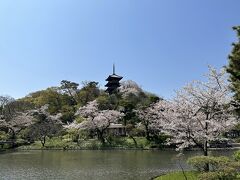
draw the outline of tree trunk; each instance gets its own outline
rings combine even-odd
[[[46,146],[45,145],[46,140],[46,136],[43,136],[40,141],[41,141],[42,147]]]
[[[208,156],[208,147],[207,146],[208,142],[207,139],[204,143],[204,156]],[[204,168],[205,171],[208,172],[209,172],[210,169],[209,164],[210,163],[206,163],[205,167]]]
[[[136,149],[138,146],[137,141],[136,140],[133,136],[129,136],[134,142]]]
[[[208,156],[208,142],[207,138],[204,142],[204,147],[203,145],[204,149],[204,156]],[[205,123],[205,133],[207,137],[208,135],[208,122],[206,121]],[[206,163],[205,167],[205,171],[208,172],[210,168],[209,165],[209,163]],[[206,120],[207,120],[208,120],[209,115],[207,114]]]
[[[13,140],[17,139],[16,138],[16,134],[13,128],[9,127],[9,130],[11,134],[11,137],[9,137]]]
[[[103,136],[104,132],[99,130],[97,130],[98,138],[104,146],[105,143],[105,140]]]
[[[146,133],[146,139],[149,140],[150,140],[150,135],[148,125],[148,123],[146,123],[144,124]]]
[[[204,156],[208,156],[208,147],[207,146],[208,142],[209,141],[205,140],[204,145]]]

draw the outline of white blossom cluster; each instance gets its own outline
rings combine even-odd
[[[207,147],[203,145],[210,141],[218,139],[222,133],[226,132],[232,128],[237,122],[237,118],[234,113],[236,106],[228,83],[226,74],[224,70],[218,72],[214,69],[210,67],[209,72],[207,76],[208,80],[207,82],[194,81],[186,86],[181,90],[176,93],[176,96],[173,100],[169,101],[162,100],[141,111],[138,112],[138,116],[146,121],[144,123],[149,123],[149,127],[151,128],[160,130],[171,136],[170,142],[177,144],[179,149],[183,149],[192,145],[197,145],[203,149]]]
[[[133,94],[137,96],[142,92],[143,92],[141,88],[139,87],[137,83],[131,80],[126,80],[128,81],[124,81],[122,82],[120,87],[119,88],[120,93],[122,93],[123,97],[128,97],[128,95]]]
[[[69,128],[84,129],[93,130],[97,130],[102,131],[109,127],[111,123],[117,123],[120,118],[123,117],[123,114],[118,111],[112,110],[101,110],[101,112],[98,108],[98,105],[96,100],[93,101],[88,103],[87,105],[82,107],[77,111],[75,115],[85,118],[84,122],[78,123],[75,121],[71,124],[66,127]]]

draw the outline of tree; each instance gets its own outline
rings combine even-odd
[[[51,114],[57,114],[61,110],[62,102],[62,96],[65,96],[61,94],[60,95],[58,88],[56,87],[51,87],[44,90],[43,90],[31,93],[27,96],[21,99],[20,100],[20,101],[27,102],[32,104],[37,108],[39,108],[45,105],[46,104],[48,104],[48,110],[50,113]]]
[[[62,80],[61,83],[60,89],[65,93],[69,95],[70,97],[71,95],[71,97],[76,104],[77,104],[77,98],[74,96],[77,95],[77,92],[79,84],[77,83],[65,80]]]
[[[16,134],[19,132],[32,124],[33,124],[33,117],[28,113],[30,112],[16,112],[12,118],[10,119],[5,120],[3,115],[0,119],[0,130],[4,131],[4,132],[8,133],[10,139],[14,141],[16,140]]]
[[[15,112],[15,110],[12,105],[14,104],[12,103],[16,100],[10,96],[6,95],[7,96],[0,96],[0,114],[2,117],[3,115],[5,120],[9,120],[14,116]]]
[[[126,97],[127,96],[130,94],[133,94],[137,96],[142,92],[143,92],[143,91],[137,83],[131,80],[126,80],[128,81],[124,81],[122,82],[120,87],[119,90],[122,95]]]
[[[214,68],[209,68],[209,73],[207,76],[208,82],[194,81],[183,88],[182,90],[178,91],[174,100],[168,102],[160,101],[154,105],[154,111],[159,113],[151,115],[152,109],[148,109],[150,114],[153,119],[151,123],[153,127],[160,130],[171,137],[169,142],[176,144],[179,150],[194,146],[198,146],[203,152],[204,156],[208,156],[208,145],[210,141],[219,139],[222,134],[232,128],[237,122],[236,114],[235,112],[236,106],[227,79],[226,74],[224,70],[217,72]],[[205,163],[205,170],[209,172],[209,163]]]
[[[37,110],[32,111],[31,114],[35,119],[34,124],[28,127],[28,135],[26,135],[32,139],[39,140],[40,140],[42,145],[42,147],[44,147],[46,142],[46,137],[51,137],[57,134],[62,131],[62,126],[59,115],[53,116],[50,115],[47,111],[48,106],[43,106],[43,107]]]
[[[119,108],[121,96],[118,94],[109,94],[105,92],[101,92],[101,94],[96,99],[96,100],[98,104],[98,109],[101,110],[118,110]]]
[[[126,126],[126,132],[128,136],[132,139],[136,148],[138,147],[138,145],[136,139],[133,137],[135,136],[139,135],[138,134],[137,128],[135,127],[133,126],[135,125],[129,124]]]
[[[167,122],[165,121],[169,119],[168,115],[172,114],[167,111],[171,109],[169,106],[170,105],[169,102],[168,102],[164,100],[161,100],[157,102],[152,104],[147,107],[142,108],[138,110],[136,110],[137,115],[145,129],[145,133],[146,137],[147,140],[151,140],[151,134],[154,135],[156,135],[156,133],[161,133],[163,127],[163,123],[165,123]]]
[[[229,56],[229,63],[227,68],[227,72],[230,73],[230,80],[232,84],[232,90],[233,90],[235,94],[235,98],[240,102],[240,26],[236,26],[238,27],[233,27],[233,31],[234,29],[237,33],[237,42],[233,43],[233,48],[231,54]]]
[[[0,119],[0,131],[5,132],[6,135],[8,135],[9,139],[15,140],[16,136],[16,134],[14,130],[9,123],[7,123],[4,119]]]
[[[198,145],[203,151],[205,156],[209,155],[208,154],[208,145],[209,141],[217,139],[220,135],[233,127],[236,123],[236,119],[234,116],[234,111],[233,100],[231,92],[229,86],[227,82],[227,78],[224,69],[219,74],[215,69],[210,68],[210,72],[208,75],[208,82],[204,83],[205,82],[196,81],[183,88],[183,90],[179,91],[176,98],[173,103],[174,115],[175,117],[171,124],[172,126],[171,130],[175,128],[178,130],[174,136],[178,140],[176,141],[182,140],[181,147],[187,147],[192,144]]]
[[[66,127],[69,128],[86,129],[90,131],[94,131],[97,135],[98,138],[104,145],[105,141],[105,137],[107,128],[109,127],[111,123],[116,123],[123,115],[123,114],[117,111],[113,110],[100,110],[99,111],[98,106],[96,99],[95,101],[89,102],[86,106],[82,107],[77,111],[76,115],[86,118],[86,120],[79,124],[78,125],[77,122],[75,122]]]
[[[223,133],[231,129],[236,124],[237,120],[234,111],[236,107],[232,104],[235,104],[230,90],[225,71],[217,72],[214,68],[209,68],[210,72],[207,76],[208,81],[206,82],[195,81],[186,86],[181,90],[177,92],[177,95],[174,100],[165,104],[165,105],[157,103],[155,107],[158,111],[158,117],[153,127],[161,129],[172,137],[170,141],[176,143],[179,149],[183,149],[193,145],[196,145],[201,148],[206,157],[208,154],[208,144],[210,141],[218,139]]]
[[[137,83],[133,81],[129,80],[127,81],[123,81],[119,89],[121,96],[120,105],[125,115],[123,119],[124,123],[124,125],[130,124],[134,125],[139,122],[139,120],[136,115],[135,109],[143,109],[147,107],[154,102],[158,101],[159,99],[160,98],[154,95],[143,91]]]
[[[86,105],[87,103],[96,99],[100,94],[100,90],[98,84],[98,82],[93,81],[87,82],[89,81],[82,82],[83,86],[79,91],[77,94],[78,98],[78,102],[82,105]]]

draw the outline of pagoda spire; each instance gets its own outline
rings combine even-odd
[[[113,75],[115,75],[115,63],[113,63]]]

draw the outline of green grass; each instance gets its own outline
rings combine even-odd
[[[158,177],[153,180],[185,180],[185,178],[183,174],[183,172],[174,172],[164,175]],[[198,173],[196,172],[189,171],[185,172],[186,175],[187,176],[187,180],[197,180]]]
[[[66,149],[64,150],[71,149],[104,149],[108,148],[123,149],[129,149],[133,148],[144,149],[151,149],[152,144],[154,143],[150,142],[143,137],[135,137],[135,138],[137,142],[137,148],[134,143],[134,142],[131,138],[125,137],[113,137],[107,142],[103,145],[99,140],[95,139],[89,139],[83,140],[80,139],[78,143],[77,142],[73,142],[71,138],[68,137],[70,136],[62,136],[64,137],[59,137],[47,138],[46,142],[45,147],[42,147],[42,145],[40,141],[35,141],[35,143],[28,145],[21,146],[17,149],[31,150],[32,149]]]

